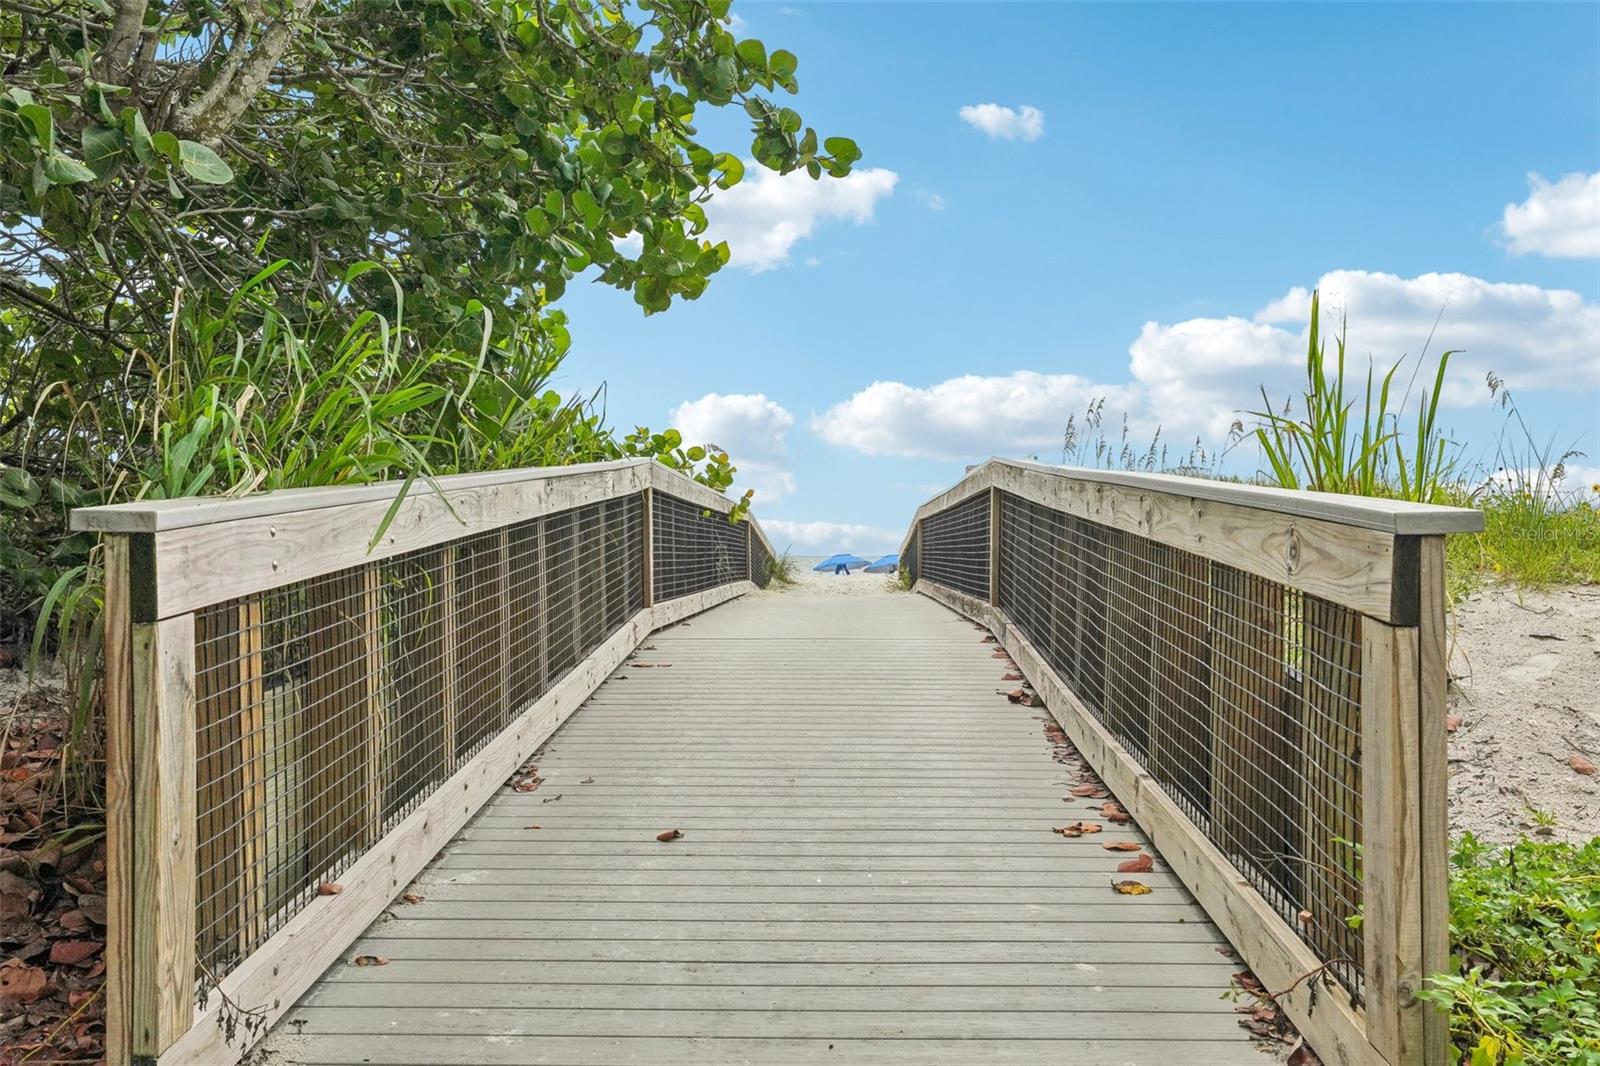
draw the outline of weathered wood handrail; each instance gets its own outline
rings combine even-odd
[[[108,890],[107,1050],[109,1063],[233,1063],[388,904],[481,805],[652,631],[752,589],[754,548],[771,549],[757,522],[727,523],[733,501],[652,460],[636,460],[447,477],[413,484],[396,510],[401,483],[86,508],[72,513],[72,528],[101,532],[105,541]]]
[[[1416,1066],[1446,1061],[1446,1018],[1415,998],[1426,974],[1444,969],[1448,953],[1444,601],[1444,536],[1483,528],[1478,511],[1153,475],[1077,469],[991,459],[919,509],[900,549],[916,589],[991,627],[1090,765],[1151,837],[1168,864],[1201,902],[1327,1063]]]

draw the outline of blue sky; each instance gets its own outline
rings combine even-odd
[[[573,390],[605,382],[616,425],[682,423],[732,449],[764,523],[798,551],[892,550],[917,503],[991,453],[1060,460],[1061,424],[1097,394],[1111,417],[1127,413],[1140,446],[1160,427],[1176,462],[1197,434],[1216,447],[1259,383],[1287,397],[1303,375],[1304,290],[1322,283],[1326,304],[1348,312],[1352,356],[1384,366],[1418,352],[1442,309],[1433,351],[1460,347],[1444,417],[1472,460],[1490,463],[1502,416],[1490,408],[1484,373],[1504,376],[1539,435],[1588,451],[1580,466],[1600,463],[1600,6],[1357,5],[769,4],[736,0],[736,31],[800,56],[798,109],[821,133],[853,136],[865,157],[845,182],[776,179],[757,171],[710,206],[714,235],[729,240],[735,258],[699,300],[646,319],[627,295],[589,284],[568,291],[574,346],[560,383]],[[722,150],[748,149],[744,116],[702,114],[702,140]],[[1253,448],[1229,455],[1235,473],[1256,469]]]

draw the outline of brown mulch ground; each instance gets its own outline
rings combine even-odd
[[[104,848],[100,811],[70,807],[59,784],[59,770],[68,717],[64,692],[55,687],[31,688],[12,682],[0,694],[0,955],[0,1066],[92,1063],[103,1060],[103,987],[106,908]]]

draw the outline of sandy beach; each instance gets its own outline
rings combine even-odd
[[[901,591],[896,574],[868,574],[854,567],[848,575],[814,571],[812,567],[821,562],[824,556],[792,556],[795,566],[795,584],[786,587],[775,585],[768,591],[775,594],[796,593],[827,595],[879,595],[897,593]]]

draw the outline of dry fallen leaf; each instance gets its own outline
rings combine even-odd
[[[409,904],[416,904],[422,902],[426,897],[415,893],[405,893],[400,898],[402,903]]]
[[[1115,801],[1105,803],[1100,809],[1102,816],[1115,823],[1126,823],[1131,821],[1131,816]]]
[[[1445,720],[1446,729],[1448,733],[1455,733],[1463,723],[1461,716],[1453,714],[1447,714]]]
[[[33,1002],[45,993],[47,986],[47,976],[42,969],[27,964],[18,959],[10,959],[0,965],[0,1002],[8,1004],[24,1004]]]
[[[1075,786],[1071,791],[1071,795],[1080,798],[1096,797],[1097,793],[1104,796],[1103,787],[1096,783],[1085,783]]]
[[[997,639],[992,633],[981,638],[980,643],[997,643]]]
[[[1124,880],[1111,882],[1114,891],[1120,894],[1135,896],[1149,894],[1153,891],[1149,885],[1133,880]]]
[[[1142,854],[1137,857],[1120,863],[1115,870],[1120,873],[1145,873],[1153,870],[1153,858],[1147,854]]]
[[[1102,843],[1102,847],[1107,851],[1134,852],[1138,851],[1142,848],[1139,843],[1131,841],[1110,841]]]
[[[681,838],[684,834],[678,829],[674,828],[660,833],[656,836],[657,841],[667,842]]]
[[[1010,671],[1002,675],[1001,681],[1019,681],[1024,680],[1023,675],[1014,671]]]
[[[531,825],[528,825],[524,827],[527,830],[538,830],[542,828],[542,826],[535,824]]]
[[[341,884],[333,882],[321,882],[316,889],[319,896],[330,896],[339,894],[344,890]]]
[[[57,940],[51,946],[49,957],[51,962],[60,965],[74,965],[84,962],[100,953],[104,946],[102,942],[83,940]]]
[[[1596,763],[1583,756],[1575,754],[1569,758],[1568,763],[1573,770],[1582,775],[1591,776],[1597,773]]]
[[[544,798],[541,800],[542,804],[546,804],[560,800],[564,794],[556,794],[556,795]]]
[[[1101,832],[1103,827],[1097,823],[1089,823],[1080,821],[1064,827],[1054,828],[1052,832],[1069,838],[1073,838],[1088,834],[1093,834]]]
[[[1313,920],[1313,914],[1308,910],[1300,910],[1297,916],[1299,922],[1303,925],[1310,925]]]
[[[1289,1054],[1286,1060],[1286,1066],[1318,1066],[1320,1061],[1307,1045],[1302,1042]]]
[[[358,955],[353,960],[354,965],[363,967],[372,966],[382,966],[387,965],[390,961],[388,957],[379,955]]]

